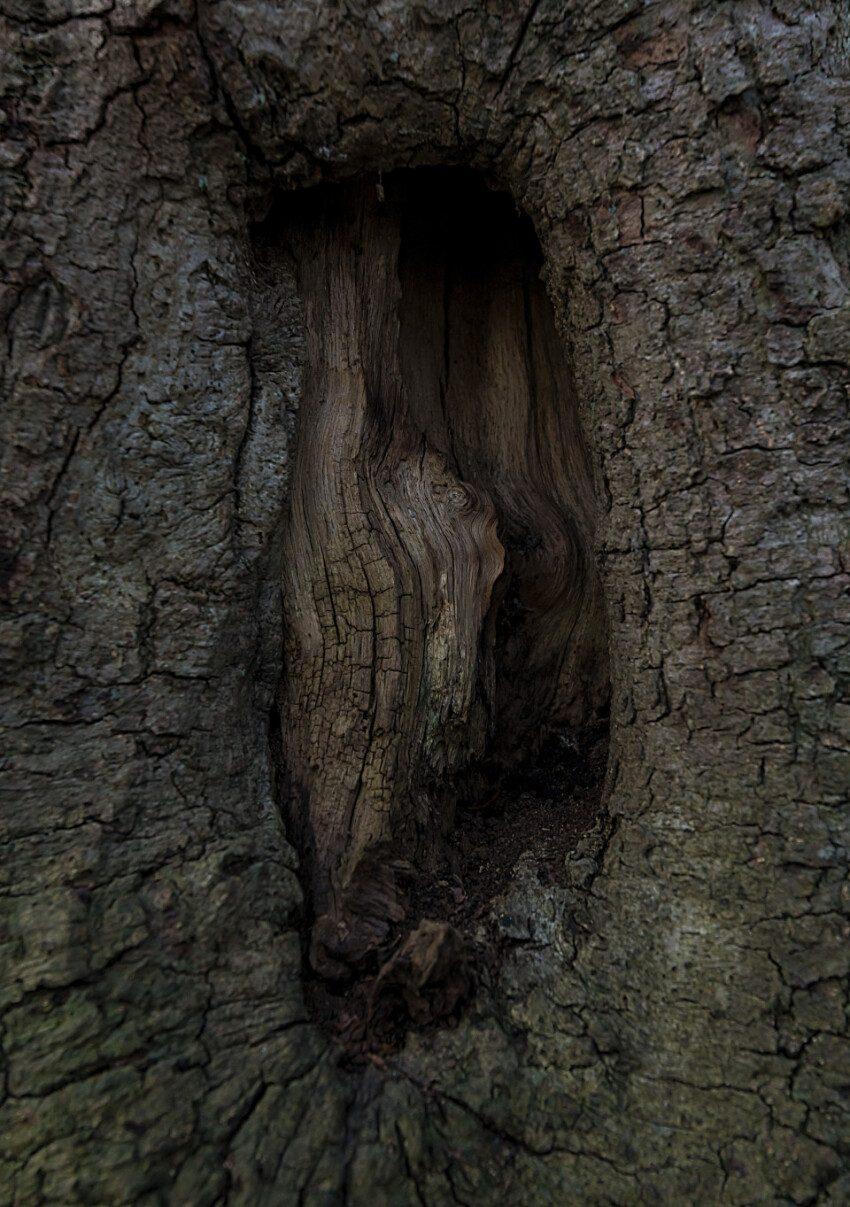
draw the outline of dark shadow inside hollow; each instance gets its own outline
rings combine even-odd
[[[593,551],[595,504],[589,461],[578,418],[575,389],[540,273],[543,258],[531,224],[507,194],[490,190],[478,175],[462,169],[421,169],[283,196],[254,236],[258,268],[273,272],[276,256],[294,261],[304,311],[306,360],[283,556],[285,662],[279,699],[289,829],[306,862],[315,912],[310,961],[323,976],[338,977],[377,960],[406,922],[412,879],[440,865],[458,797],[492,784],[493,768],[514,769],[552,738],[568,745],[605,718],[609,688],[606,631]]]
[[[401,296],[400,319],[401,368],[412,416],[434,445],[447,456],[460,477],[489,492],[498,517],[498,535],[505,549],[505,569],[499,585],[500,605],[496,616],[494,737],[502,757],[520,758],[555,729],[576,729],[600,717],[608,697],[607,643],[593,559],[594,493],[587,451],[579,423],[575,388],[542,279],[543,255],[531,222],[507,193],[490,190],[479,175],[454,168],[411,174],[405,194],[400,259]]]

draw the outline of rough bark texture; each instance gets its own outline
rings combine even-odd
[[[580,2],[311,4],[114,0],[3,0],[3,547],[4,635],[1,1188],[14,1204],[557,1203],[843,1204],[850,1196],[848,1165],[847,617],[848,154],[848,17],[841,3]],[[544,252],[546,283],[573,369],[603,506],[597,543],[609,623],[613,690],[610,841],[571,860],[572,891],[543,888],[523,861],[499,908],[508,952],[494,990],[457,1030],[410,1042],[389,1068],[353,1076],[306,1020],[300,990],[299,885],[270,784],[267,725],[282,658],[280,587],[291,442],[309,352],[292,272],[269,286],[254,269],[250,230],[274,191],[418,164],[468,164],[508,189],[533,220]]]

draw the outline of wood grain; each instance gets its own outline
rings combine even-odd
[[[317,970],[336,976],[384,942],[404,915],[405,869],[425,864],[451,820],[451,780],[496,741],[507,759],[553,727],[578,727],[605,704],[608,677],[597,583],[592,567],[593,491],[571,384],[534,259],[534,243],[505,196],[495,196],[467,175],[420,171],[387,178],[382,202],[372,180],[310,192],[289,207],[284,232],[296,262],[306,321],[307,367],[284,555],[283,589],[286,635],[281,717],[291,791],[290,823],[310,869],[316,915],[311,958]],[[463,197],[445,195],[449,180],[464,181]]]

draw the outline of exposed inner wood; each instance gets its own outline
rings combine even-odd
[[[530,226],[504,194],[491,193],[471,172],[418,170],[375,181],[318,189],[288,199],[266,224],[266,234],[291,249],[305,310],[307,360],[284,554],[285,667],[280,700],[282,735],[290,785],[289,821],[308,866],[316,915],[310,956],[316,970],[335,977],[381,946],[404,916],[404,881],[411,866],[426,867],[452,820],[452,781],[488,750],[510,762],[551,731],[573,731],[599,716],[609,692],[605,628],[592,553],[594,502],[589,462],[578,422],[574,390],[540,275],[540,254]]]

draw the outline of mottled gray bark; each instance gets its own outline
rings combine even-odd
[[[848,18],[841,3],[614,2],[299,4],[133,0],[2,0],[3,190],[3,738],[0,1191],[19,1207],[44,1204],[551,1203],[842,1204],[848,1197],[848,994],[847,399],[850,335]],[[597,540],[612,658],[611,836],[575,853],[568,891],[543,887],[523,860],[496,911],[506,943],[497,981],[458,1029],[411,1041],[386,1067],[353,1075],[306,1019],[300,986],[300,889],[271,784],[268,720],[280,674],[283,518],[307,345],[295,280],[257,273],[249,231],[276,190],[422,164],[468,164],[508,190],[533,219],[594,462],[602,514]]]

